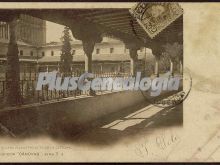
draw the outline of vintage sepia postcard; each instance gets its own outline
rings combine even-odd
[[[220,161],[220,72],[220,4],[216,3],[138,2],[64,2],[26,2],[14,3],[0,2],[0,162],[216,162]]]

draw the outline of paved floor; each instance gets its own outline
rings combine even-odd
[[[24,132],[22,135],[22,132],[17,136],[12,132],[5,127],[0,125],[1,126],[0,133],[6,135],[13,137],[18,137],[22,138],[31,136],[32,137],[40,136],[46,134],[55,139],[59,141],[68,141],[71,143],[82,143],[96,145],[106,145],[113,144],[119,142],[125,138],[131,138],[140,135],[146,135],[152,130],[159,128],[171,126],[182,126],[183,122],[183,108],[182,104],[176,106],[171,108],[170,107],[166,108],[156,106],[146,101],[135,106],[127,108],[115,113],[109,114],[102,118],[94,121],[83,127],[73,127],[67,128],[65,127],[60,130],[56,128],[51,131],[42,129],[44,131],[32,129],[28,133]]]
[[[65,136],[55,137],[61,140],[77,143],[83,143],[95,145],[110,145],[126,138],[131,138],[140,135],[144,135],[150,133],[154,129],[165,127],[174,126],[182,126],[183,122],[183,108],[182,104],[172,108],[164,108],[155,106],[146,102],[133,107],[128,108],[119,112],[109,115],[97,121],[90,124],[90,125],[95,125],[94,127],[84,128],[78,131],[77,133],[75,132],[68,131],[68,134],[65,134]]]

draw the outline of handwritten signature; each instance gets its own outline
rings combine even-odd
[[[162,134],[158,135],[152,139],[145,139],[143,143],[143,140],[142,142],[135,145],[135,150],[134,150],[136,155],[143,158],[146,156],[160,156],[159,153],[159,151],[164,151],[172,146],[176,144],[180,141],[180,137],[177,135],[173,133],[169,133],[171,134]]]

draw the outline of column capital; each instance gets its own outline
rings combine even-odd
[[[154,55],[157,60],[161,58],[160,57],[164,51],[163,47],[159,45],[156,45],[151,47],[152,53]]]
[[[141,45],[139,43],[133,42],[124,42],[125,43],[125,47],[130,50],[129,51],[130,58],[131,58],[136,61],[137,61],[138,57],[137,51],[141,48]]]
[[[137,74],[136,73],[138,58],[138,56],[137,52],[141,47],[141,45],[135,42],[123,42],[125,43],[125,47],[129,49],[130,61],[130,73],[133,75]]]
[[[102,35],[98,28],[94,25],[89,23],[83,22],[78,23],[80,24],[75,24],[70,27],[71,30],[74,37],[75,38],[79,40],[81,40],[85,42],[91,42],[100,43],[102,40]]]
[[[75,38],[82,41],[83,49],[85,53],[85,71],[90,72],[92,72],[92,54],[94,50],[94,47],[96,43],[100,43],[102,40],[102,34],[98,27],[88,22],[82,21],[84,22],[79,22],[71,25],[70,28],[74,37]]]
[[[90,55],[91,56],[94,49],[95,43],[97,43],[93,40],[82,40],[82,44],[83,48],[84,51],[87,56]]]
[[[137,50],[139,49],[132,48],[128,50],[130,51],[129,52],[130,58],[131,58],[135,60],[139,59],[138,58]]]
[[[141,47],[141,45],[134,42],[123,42],[125,43],[125,47],[128,49],[132,50],[136,50],[136,51],[140,49]]]

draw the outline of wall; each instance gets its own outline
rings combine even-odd
[[[22,58],[23,57],[27,57],[32,58],[31,55],[31,50],[33,53],[33,58],[34,60],[37,56],[37,51],[36,47],[27,45],[22,45],[18,43],[20,42],[16,43],[18,44],[18,48],[19,52],[18,54],[21,58],[20,51],[21,49],[23,52]],[[0,43],[0,55],[3,55],[1,56],[6,57],[8,50],[8,43],[1,43],[1,40]]]
[[[5,110],[0,112],[0,122],[9,129],[15,134],[19,134],[37,131],[65,130],[70,129],[76,129],[80,126],[87,124],[91,124],[97,119],[104,116],[114,112],[122,110],[126,108],[144,101],[144,97],[142,96],[141,92],[123,91],[125,92],[118,92],[101,95],[94,97],[90,97],[75,99],[69,99],[54,102],[24,106],[17,108]]]

